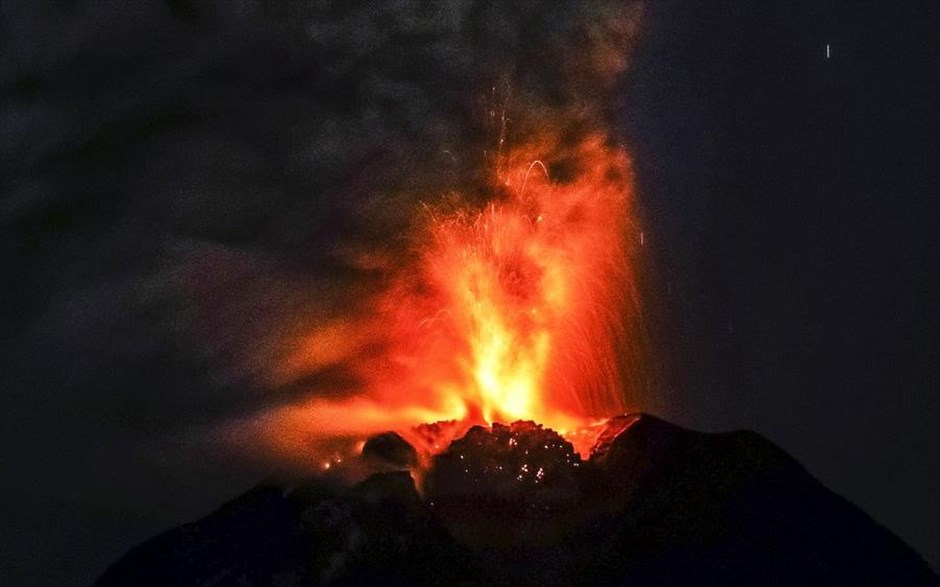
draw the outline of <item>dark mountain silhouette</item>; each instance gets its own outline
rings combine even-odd
[[[940,580],[916,553],[854,505],[825,488],[782,450],[752,431],[712,434],[689,431],[648,415],[612,418],[589,459],[582,461],[556,433],[528,423],[474,429],[436,458],[426,476],[423,498],[408,471],[380,472],[349,488],[322,478],[291,486],[262,484],[200,520],[168,531],[133,549],[104,573],[97,587],[135,586],[472,585],[940,585]],[[387,436],[382,441],[400,451],[399,442]],[[517,484],[507,483],[509,466]]]

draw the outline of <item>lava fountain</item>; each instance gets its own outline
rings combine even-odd
[[[326,372],[338,364],[352,385],[335,393],[321,385],[301,398],[256,414],[229,427],[244,439],[247,428],[260,432],[253,436],[288,460],[326,465],[349,455],[364,437],[394,430],[431,453],[446,449],[439,441],[416,438],[413,428],[425,423],[453,422],[453,435],[474,425],[531,420],[564,434],[582,453],[590,447],[576,432],[632,408],[627,398],[645,378],[637,264],[642,243],[636,215],[630,158],[609,129],[617,82],[627,65],[627,52],[636,33],[640,10],[615,4],[577,15],[570,27],[556,28],[557,19],[533,3],[526,19],[497,11],[479,22],[489,33],[479,47],[476,81],[453,80],[454,88],[470,88],[475,97],[468,101],[463,91],[441,94],[451,129],[443,139],[428,145],[424,153],[445,153],[456,169],[451,182],[442,180],[438,164],[413,158],[390,172],[389,177],[429,177],[428,184],[405,181],[415,192],[390,201],[407,202],[408,229],[363,252],[360,265],[378,269],[379,278],[348,296],[360,300],[355,310],[308,325],[306,334],[290,339],[289,350],[264,365],[275,364],[271,387],[302,381],[306,373]],[[504,67],[506,49],[535,59]],[[532,37],[507,35],[505,31],[537,25],[541,33]],[[493,88],[482,99],[480,88]]]
[[[615,338],[622,333],[623,293],[629,286],[630,273],[623,241],[630,200],[628,163],[623,151],[606,146],[602,136],[592,136],[559,158],[560,146],[549,141],[517,149],[508,158],[519,162],[500,178],[499,196],[478,211],[442,206],[428,208],[417,283],[406,283],[406,291],[422,299],[417,303],[396,289],[387,303],[391,311],[401,313],[395,338],[411,348],[418,365],[441,369],[436,380],[410,386],[417,391],[413,399],[430,398],[440,406],[459,405],[459,417],[495,421],[535,420],[563,432],[584,425],[591,417],[621,413],[625,407],[616,364]],[[559,166],[541,163],[548,158],[575,162],[580,167],[567,182],[553,181],[551,170]],[[413,315],[412,308],[426,308],[427,315]]]
[[[474,206],[460,193],[445,194],[436,202],[426,202],[419,210],[410,244],[413,262],[397,272],[377,300],[375,315],[314,333],[291,361],[296,362],[360,338],[382,341],[381,352],[363,353],[354,364],[362,392],[340,399],[314,398],[300,406],[274,412],[266,426],[285,451],[313,450],[338,462],[348,450],[321,441],[339,438],[354,440],[385,430],[395,430],[432,453],[446,448],[431,441],[418,442],[412,428],[426,422],[453,421],[452,436],[474,424],[531,420],[565,434],[582,453],[587,452],[593,439],[578,441],[577,431],[627,410],[621,355],[630,342],[625,335],[625,321],[636,317],[635,274],[628,245],[633,227],[630,165],[625,150],[597,131],[572,144],[548,131],[502,154],[485,202]]]

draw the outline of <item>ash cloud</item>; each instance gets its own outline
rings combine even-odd
[[[200,512],[255,478],[258,470],[188,439],[191,431],[315,394],[344,394],[358,384],[345,362],[352,351],[382,353],[380,341],[324,342],[335,354],[316,358],[307,369],[272,375],[270,368],[309,334],[363,315],[391,272],[408,263],[410,231],[421,203],[461,187],[475,205],[492,198],[495,133],[488,111],[507,106],[536,124],[564,120],[560,134],[574,139],[606,121],[617,104],[612,98],[640,18],[637,6],[615,2],[573,3],[536,2],[230,3],[3,2],[0,35],[3,266],[2,475],[4,503],[22,506],[4,513],[5,523],[20,538],[2,548],[16,581],[86,582],[132,541]],[[33,573],[50,555],[63,561],[43,577]],[[572,161],[548,162],[551,172],[562,181]]]

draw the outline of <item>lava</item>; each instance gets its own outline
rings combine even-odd
[[[583,166],[572,182],[555,182],[547,172],[532,173],[536,156],[551,157],[557,145],[531,146],[511,155],[521,163],[504,180],[499,197],[481,210],[433,210],[428,213],[426,249],[422,252],[420,277],[429,298],[414,306],[396,293],[391,302],[407,314],[410,307],[432,308],[433,315],[422,318],[418,335],[432,344],[419,345],[419,365],[450,365],[445,376],[432,384],[463,406],[464,416],[481,419],[487,423],[535,420],[562,432],[583,426],[590,418],[623,412],[622,388],[616,372],[615,337],[621,334],[622,289],[630,282],[623,244],[630,192],[622,183],[630,177],[624,152],[606,145],[602,137],[593,137],[579,145],[579,152],[565,154]]]
[[[278,411],[269,424],[283,445],[299,446],[306,436],[361,438],[385,430],[397,430],[415,442],[414,427],[425,422],[457,421],[447,439],[414,443],[433,455],[472,425],[529,420],[568,435],[583,454],[594,441],[588,429],[602,418],[626,411],[620,356],[626,338],[624,324],[634,292],[634,273],[626,243],[631,224],[631,177],[627,153],[601,133],[590,134],[573,145],[549,131],[506,151],[486,204],[472,206],[462,194],[448,194],[422,208],[411,243],[413,263],[393,276],[386,292],[379,296],[375,317],[328,329],[308,339],[317,349],[304,348],[297,356],[326,356],[358,338],[383,340],[382,352],[361,355],[354,364],[362,391],[343,399],[314,398],[298,408]],[[289,439],[288,430],[300,437]]]
[[[602,419],[638,408],[639,388],[648,389],[637,265],[643,242],[636,215],[630,158],[612,124],[625,105],[620,85],[641,27],[643,5],[614,2],[583,5],[465,3],[430,11],[407,5],[387,7],[401,33],[390,34],[375,19],[377,46],[330,46],[361,27],[352,9],[339,27],[309,35],[317,62],[316,124],[297,126],[297,161],[316,161],[312,173],[297,171],[316,206],[298,208],[316,216],[282,228],[292,237],[283,242],[311,249],[268,255],[251,251],[240,270],[254,285],[250,289],[211,255],[187,264],[179,286],[197,309],[180,319],[206,353],[212,383],[237,394],[234,410],[196,430],[197,441],[262,466],[301,472],[347,462],[363,439],[392,430],[433,454],[475,425],[531,421],[561,433],[580,452],[590,449],[592,430]],[[417,425],[446,421],[446,438],[413,432]]]

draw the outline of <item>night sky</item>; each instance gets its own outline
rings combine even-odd
[[[193,432],[210,423],[295,398],[296,387],[266,394],[246,356],[285,326],[269,316],[305,316],[344,305],[368,281],[335,258],[337,243],[390,242],[406,223],[398,212],[376,213],[374,203],[336,198],[336,185],[366,193],[390,182],[380,170],[408,168],[463,124],[437,92],[476,84],[475,64],[435,23],[449,20],[451,1],[432,16],[390,4],[261,10],[257,4],[4,2],[0,14],[3,305],[0,338],[0,583],[11,585],[87,584],[128,548],[160,531],[202,515],[265,477],[265,463],[195,450]],[[892,530],[940,570],[940,143],[940,11],[936,3],[700,3],[647,4],[628,73],[617,90],[615,127],[632,154],[645,242],[644,310],[651,339],[650,386],[627,399],[634,407],[701,431],[753,429],[780,445],[824,483]],[[531,43],[599,4],[547,5]],[[369,51],[385,56],[345,70],[347,58]],[[313,384],[333,387],[343,374],[327,375]],[[437,184],[423,176],[399,188]]]
[[[659,331],[673,378],[670,390],[650,399],[651,409],[681,423],[704,430],[753,428],[783,446],[826,485],[852,500],[915,547],[937,568],[940,558],[940,371],[938,340],[940,194],[937,5],[915,4],[831,3],[672,4],[653,9],[629,82],[625,127],[634,145],[645,215],[658,251],[658,302],[669,326]]]

